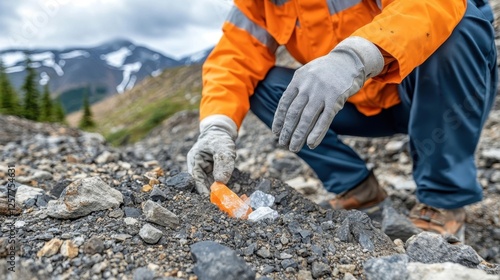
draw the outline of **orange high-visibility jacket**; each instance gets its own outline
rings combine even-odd
[[[235,5],[223,26],[223,36],[203,66],[203,88],[200,109],[200,119],[215,114],[222,114],[232,118],[239,128],[249,108],[249,98],[253,93],[257,83],[263,79],[275,62],[275,51],[279,45],[284,45],[293,57],[303,64],[328,53],[341,41],[350,36],[360,36],[377,45],[384,55],[387,64],[384,73],[367,81],[362,89],[348,100],[354,104],[360,112],[368,116],[378,114],[382,108],[387,108],[400,102],[397,92],[397,85],[416,67],[423,63],[450,35],[465,13],[467,0],[235,0]]]

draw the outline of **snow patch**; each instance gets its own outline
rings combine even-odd
[[[75,50],[66,53],[60,54],[60,58],[63,59],[71,59],[83,56],[84,57],[90,57],[90,55],[87,51],[79,50]]]
[[[105,55],[101,55],[100,57],[101,59],[106,61],[108,65],[119,68],[120,67],[124,66],[125,67],[123,64],[126,58],[132,54],[131,50],[127,47],[123,47],[118,50],[114,52],[109,53]]]
[[[14,51],[16,52],[11,52],[3,54],[1,57],[2,60],[5,67],[7,68],[15,65],[20,62],[24,61],[26,58],[24,53],[20,51]]]
[[[66,63],[66,61],[65,60],[61,60],[58,62],[59,66],[64,67]]]
[[[131,74],[137,72],[141,69],[143,63],[139,62],[135,62],[135,63],[123,65],[124,66],[119,69],[123,70],[123,79],[122,81],[116,88],[119,93],[123,93],[125,90],[133,87],[136,81],[136,77],[134,76],[131,80]]]
[[[38,61],[53,60],[54,58],[54,54],[51,52],[41,52],[43,53],[32,54],[30,55],[30,59],[33,61]]]
[[[63,76],[64,74],[64,72],[60,65],[55,63],[55,61],[52,57],[52,59],[48,59],[43,61],[43,65],[47,67],[50,67],[54,69],[58,76]]]
[[[15,66],[13,67],[7,68],[6,67],[5,72],[8,74],[12,73],[21,72],[25,70],[25,66]]]
[[[42,66],[42,64],[38,62],[32,62],[30,65],[30,67],[34,68],[38,68]]]
[[[160,69],[158,69],[154,71],[150,74],[154,77],[155,77],[159,76],[162,72],[162,70]]]
[[[45,72],[43,72],[40,74],[41,78],[39,82],[42,86],[47,84],[50,80],[50,79],[49,75]]]

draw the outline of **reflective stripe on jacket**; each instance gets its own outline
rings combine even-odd
[[[275,63],[275,51],[279,45],[284,45],[293,57],[303,64],[328,53],[341,41],[350,36],[360,36],[376,44],[383,52],[395,58],[393,62],[386,66],[387,72],[367,81],[362,89],[348,100],[356,105],[357,109],[365,115],[376,115],[383,109],[399,103],[397,85],[416,67],[422,63],[446,40],[465,13],[467,0],[235,0],[235,4],[223,26],[223,35],[203,66],[203,88],[200,109],[200,118],[215,114],[223,114],[229,116],[239,127],[249,108],[249,98],[258,83]]]

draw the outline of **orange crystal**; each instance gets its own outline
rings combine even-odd
[[[248,205],[239,197],[224,184],[219,182],[214,182],[210,188],[211,192],[210,197],[210,201],[221,209],[221,211],[226,212],[229,216],[237,218],[246,219],[248,218],[248,216],[252,211],[251,207]]]

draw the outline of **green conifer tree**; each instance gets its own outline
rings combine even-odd
[[[41,110],[40,121],[45,122],[50,122],[54,120],[53,104],[50,95],[48,84],[47,83],[44,87],[44,91],[42,97],[41,106]]]
[[[92,113],[90,107],[90,106],[87,95],[85,92],[83,99],[83,114],[79,124],[79,128],[83,129],[87,129],[95,127],[95,124],[92,118]]]
[[[65,116],[65,112],[61,102],[59,99],[58,99],[53,102],[53,121],[64,124],[66,123]]]
[[[26,63],[26,68],[27,74],[25,78],[25,81],[22,87],[24,94],[23,112],[23,116],[28,119],[37,121],[40,117],[40,103],[39,105],[40,100],[39,93],[37,85],[37,74],[34,68],[31,67],[31,61],[28,56]]]
[[[0,113],[11,115],[20,115],[20,109],[19,102],[17,94],[15,90],[12,86],[3,66],[1,59],[0,62]]]

